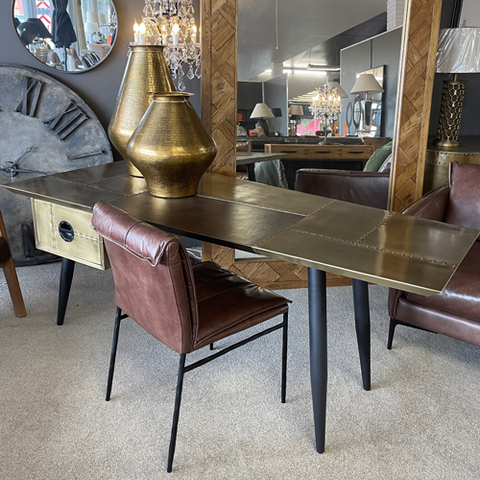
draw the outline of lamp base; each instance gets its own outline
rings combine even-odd
[[[256,125],[263,128],[265,135],[268,136],[270,135],[269,127],[268,123],[265,119],[261,118],[256,121]]]
[[[442,100],[436,139],[435,144],[445,148],[452,148],[460,146],[459,140],[458,142],[461,119],[462,111],[466,85],[467,81],[444,81],[442,96]]]
[[[448,140],[438,139],[438,138],[434,141],[434,145],[435,145],[442,148],[455,148],[460,146],[460,142],[457,140]]]

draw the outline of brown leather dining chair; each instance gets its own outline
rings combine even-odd
[[[110,399],[120,324],[121,320],[129,316],[155,338],[180,355],[175,404],[167,466],[167,471],[172,472],[184,374],[230,351],[262,336],[281,328],[283,332],[281,388],[281,402],[285,403],[286,381],[288,306],[289,300],[254,284],[212,262],[203,262],[192,267],[186,249],[178,238],[151,225],[139,221],[122,210],[103,202],[98,202],[94,207],[91,227],[103,237],[112,269],[115,287],[115,303],[117,307],[106,398]],[[208,345],[213,350],[213,343],[279,315],[283,315],[283,321],[191,364],[186,365],[186,355]]]
[[[413,327],[442,334],[480,347],[480,241],[477,240],[461,263],[442,293],[426,297],[394,289],[389,290],[388,310],[391,320],[387,348],[391,349],[396,326],[401,325]],[[402,213],[480,230],[480,165],[460,164],[454,161],[450,166],[450,186],[443,186],[425,195],[419,200],[405,209]],[[455,245],[445,245],[445,248],[455,248]]]
[[[9,245],[6,231],[1,212],[0,210],[0,267],[3,269],[13,306],[15,315],[18,317],[26,317],[26,311],[23,298],[19,284],[14,263]]]

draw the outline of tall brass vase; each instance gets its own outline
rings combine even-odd
[[[112,143],[126,161],[129,175],[139,177],[143,176],[131,162],[126,151],[128,142],[150,104],[152,92],[172,92],[175,88],[163,55],[163,46],[151,45],[129,46],[129,57],[124,75],[117,98],[113,114],[108,127],[108,134]]]
[[[203,174],[215,158],[217,149],[214,141],[208,133],[188,99],[191,94],[180,92],[166,92],[153,95],[152,102],[128,143],[127,154],[133,163],[144,176],[149,193],[157,197],[175,198],[186,197],[196,194],[199,182]]]

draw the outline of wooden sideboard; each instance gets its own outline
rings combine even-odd
[[[289,189],[294,189],[296,171],[303,168],[313,168],[361,171],[375,149],[370,145],[347,145],[333,144],[329,145],[309,144],[265,144],[265,153],[281,153],[285,154],[282,160]]]
[[[316,160],[361,161],[364,163],[369,159],[374,150],[373,145],[341,145],[337,144],[327,145],[303,144],[292,145],[280,144],[265,144],[265,153],[282,153],[287,154],[282,159],[295,161],[308,160]]]

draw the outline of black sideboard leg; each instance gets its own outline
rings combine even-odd
[[[248,180],[251,181],[256,181],[255,172],[255,163],[248,163],[250,164],[246,164],[247,176]]]
[[[370,323],[369,294],[368,296],[368,283],[364,281],[352,279],[353,289],[354,304],[355,320],[355,324],[361,367],[363,386],[365,390],[370,390],[371,386],[371,346]]]
[[[62,263],[60,280],[59,293],[58,307],[57,320],[57,325],[63,325],[66,310],[75,266],[75,262],[67,258],[63,258]]]
[[[310,341],[310,371],[316,445],[316,449],[318,453],[323,453],[325,448],[326,411],[327,391],[327,322],[326,295],[326,272],[312,268],[308,268],[308,290]]]

